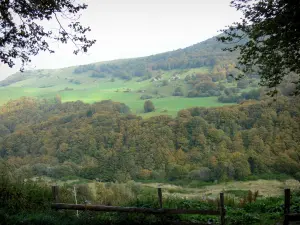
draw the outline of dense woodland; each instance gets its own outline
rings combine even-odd
[[[300,179],[300,107],[299,98],[278,97],[276,101],[269,100],[257,102],[249,101],[236,106],[217,108],[193,108],[179,111],[177,117],[161,116],[144,119],[130,113],[130,109],[125,104],[108,101],[104,101],[90,105],[79,101],[63,103],[58,96],[53,100],[39,100],[31,98],[23,98],[9,102],[0,108],[0,156],[12,169],[16,175],[29,177],[36,176],[47,176],[58,178],[69,176],[77,176],[90,179],[98,179],[102,181],[121,181],[143,179],[169,180],[188,179],[204,181],[239,179],[244,179],[252,175],[257,175],[265,173],[284,173]]]

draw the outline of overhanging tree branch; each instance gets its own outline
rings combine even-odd
[[[236,22],[227,29],[222,31],[226,34],[218,38],[220,42],[234,44],[234,47],[223,49],[227,51],[240,51],[240,55],[238,59],[239,67],[245,74],[250,73],[257,73],[261,76],[261,80],[260,84],[274,89],[284,80],[290,80],[290,73],[298,74],[298,81],[289,81],[296,84],[295,90],[294,94],[300,94],[300,30],[300,1],[296,0],[287,1],[283,0],[233,0],[230,5],[243,13],[243,18],[240,22]],[[240,44],[234,42],[243,38],[243,34],[247,36],[245,43]],[[275,89],[271,94],[277,93]]]
[[[87,8],[87,4],[76,4],[74,0],[4,0],[0,2],[0,29],[3,35],[0,35],[0,61],[12,67],[15,65],[15,60],[19,59],[22,61],[21,72],[24,68],[24,65],[28,62],[30,62],[30,58],[42,51],[54,52],[50,47],[48,42],[52,39],[65,44],[68,40],[72,41],[76,48],[73,53],[77,54],[79,51],[86,52],[95,42],[95,40],[90,40],[85,36],[86,32],[90,31],[90,27],[83,27],[78,21],[79,17],[78,13]],[[45,20],[51,20],[55,19],[60,28],[57,30],[47,30],[37,22]],[[63,20],[69,21],[67,26],[70,28],[70,32],[63,27],[58,17],[58,13],[62,15]],[[15,21],[16,17],[20,19],[20,23]]]

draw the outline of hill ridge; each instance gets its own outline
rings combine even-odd
[[[0,105],[11,99],[15,99],[24,96],[29,96],[48,99],[59,96],[63,102],[81,100],[88,103],[109,99],[127,104],[134,113],[145,116],[164,114],[176,115],[179,110],[190,107],[197,106],[211,107],[237,103],[241,100],[241,93],[257,87],[257,81],[251,78],[246,82],[238,84],[230,75],[236,75],[241,73],[236,68],[236,61],[237,53],[223,52],[225,45],[217,41],[215,36],[206,40],[184,48],[143,57],[111,60],[57,69],[42,69],[17,73],[0,82]],[[144,101],[150,99],[154,103],[156,110],[146,115],[143,108]]]

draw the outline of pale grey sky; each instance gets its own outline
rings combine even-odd
[[[72,54],[74,48],[71,44],[65,45],[54,43],[55,54],[42,53],[32,59],[32,64],[29,69],[58,68],[81,64],[85,64],[99,61],[103,61],[121,58],[127,58],[145,56],[186,47],[204,40],[218,34],[218,31],[233,22],[239,20],[240,14],[234,9],[229,7],[230,0],[82,0],[89,5],[88,9],[82,13],[81,20],[83,24],[91,27],[92,31],[89,36],[98,41],[86,55],[80,54],[76,56]],[[17,71],[18,67],[11,69],[0,63],[0,80]],[[52,28],[50,24],[45,25]]]

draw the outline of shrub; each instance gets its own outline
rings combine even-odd
[[[247,88],[249,84],[249,81],[247,80],[239,80],[237,84],[237,87],[243,89]]]
[[[195,180],[208,181],[210,180],[211,176],[211,171],[210,169],[206,167],[201,167],[203,168],[200,168],[196,170],[191,171],[188,175],[189,179]]]
[[[143,95],[139,98],[142,100],[152,99],[153,97],[154,96],[144,94],[145,95]]]
[[[145,100],[144,107],[144,112],[146,113],[150,112],[155,111],[155,108],[153,102],[149,100],[147,100],[146,102]]]
[[[174,96],[183,96],[184,95],[182,90],[181,87],[178,87],[174,90],[173,95]]]
[[[295,173],[294,178],[298,180],[299,182],[300,180],[300,172],[296,172],[298,173]]]
[[[52,194],[50,188],[45,185],[36,183],[31,181],[24,182],[18,181],[13,181],[6,179],[2,177],[0,180],[0,203],[1,207],[5,207],[8,212],[14,213],[27,210],[27,211],[32,210],[38,211],[40,210],[42,211],[50,208],[50,203],[52,199]]]
[[[162,82],[162,86],[167,86],[169,82],[167,80],[163,80]]]
[[[233,94],[235,95],[227,95],[229,96],[225,95],[221,95],[218,99],[219,102],[226,103],[237,103],[241,98],[240,96]]]
[[[90,74],[90,77],[97,78],[104,78],[107,76],[103,73],[101,73],[93,72],[91,76]]]
[[[152,171],[147,169],[142,169],[139,171],[138,178],[141,179],[146,180],[150,178],[152,173]]]
[[[256,89],[252,90],[248,92],[243,92],[241,95],[242,98],[247,100],[252,99],[259,100],[260,96],[260,91],[259,89]]]
[[[106,183],[108,184],[100,183],[96,183],[95,186],[95,191],[96,195],[95,196],[95,200],[97,204],[112,205],[123,205],[130,201],[131,201],[136,197],[131,189],[131,185],[116,183]]]

